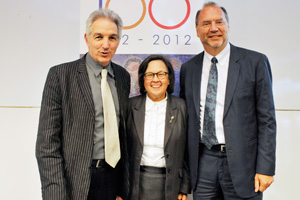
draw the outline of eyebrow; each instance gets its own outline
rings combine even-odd
[[[212,21],[208,20],[203,21],[201,22],[202,24],[205,23],[210,23]]]
[[[206,20],[202,21],[202,23],[216,21],[224,21],[224,19],[222,18],[218,18],[220,19],[212,20]]]
[[[99,36],[100,35],[101,36],[103,34],[99,33],[94,33],[93,36]]]
[[[117,34],[111,34],[113,35],[109,35],[111,36],[119,38],[119,35]]]
[[[98,35],[102,36],[104,34],[100,33],[94,33],[93,36],[100,36]],[[113,36],[114,37],[119,37],[119,35],[117,34],[112,34],[110,35],[108,36],[111,37]]]

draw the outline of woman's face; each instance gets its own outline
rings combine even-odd
[[[156,74],[153,76],[153,80],[152,78],[148,79],[145,75],[144,78],[144,85],[147,92],[148,97],[153,101],[156,102],[163,100],[165,97],[166,93],[169,83],[170,83],[168,74],[167,73],[163,79],[163,76],[161,75]],[[168,73],[167,67],[166,66],[164,62],[160,60],[154,60],[150,62],[149,62],[148,66],[146,70],[145,74],[151,73],[155,73],[164,72]]]

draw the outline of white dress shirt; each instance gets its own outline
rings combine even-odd
[[[167,100],[167,94],[166,98],[158,102],[153,102],[147,95],[146,102],[145,113],[144,136],[144,143],[143,152],[141,160],[141,165],[145,166],[160,167],[166,167],[164,152],[164,147],[165,125],[166,114]]]
[[[225,144],[225,139],[223,123],[224,106],[225,102],[225,96],[227,81],[229,64],[230,52],[230,47],[229,42],[227,45],[216,57],[218,61],[217,65],[218,75],[217,101],[216,104],[216,117],[215,121],[216,129],[216,133],[217,139],[219,144]],[[200,120],[201,128],[200,132],[202,137],[203,129],[204,113],[206,98],[207,89],[210,67],[211,69],[211,60],[213,57],[205,51],[204,54],[202,73],[201,82],[201,92],[200,107]]]

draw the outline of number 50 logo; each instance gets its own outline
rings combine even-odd
[[[164,25],[160,23],[155,19],[153,15],[152,8],[154,0],[150,0],[148,8],[149,15],[151,19],[154,23],[155,24],[159,27],[163,29],[167,29],[171,30],[172,29],[176,29],[180,27],[186,22],[189,17],[190,13],[190,4],[189,0],[185,0],[187,7],[187,12],[184,18],[181,22],[176,25],[170,26]],[[124,26],[123,29],[132,29],[139,25],[143,20],[146,14],[146,5],[145,0],[141,0],[141,2],[143,6],[143,11],[141,16],[138,21],[133,24],[128,26]],[[111,0],[108,0],[105,5],[105,8],[109,8],[109,3],[110,5]]]

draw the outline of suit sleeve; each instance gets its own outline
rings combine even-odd
[[[36,156],[38,164],[40,175],[42,187],[42,193],[43,199],[53,199],[57,200],[68,199],[66,187],[66,181],[64,177],[63,158],[61,154],[61,143],[62,121],[62,98],[61,89],[59,84],[59,80],[54,67],[49,72],[47,78],[44,89],[42,102],[40,114],[40,118],[36,146]]]
[[[190,179],[189,166],[188,162],[189,163],[188,159],[189,159],[188,155],[188,151],[187,132],[187,123],[188,117],[186,107],[184,102],[184,107],[183,112],[182,112],[185,117],[184,116],[185,126],[184,128],[186,136],[186,141],[184,157],[183,169],[182,180],[180,187],[180,193],[185,194],[190,194],[191,192]]]
[[[258,126],[258,151],[257,160],[256,173],[258,173],[271,176],[275,174],[275,162],[276,140],[276,127],[275,110],[273,98],[272,85],[272,77],[270,65],[268,58],[263,54],[260,59],[259,64],[256,75],[257,79],[256,92],[256,102]]]
[[[180,71],[180,98],[184,99],[185,101],[185,75],[186,77],[185,73],[185,69],[183,64]]]
[[[127,199],[129,192],[129,175],[128,150],[127,139],[126,122],[128,115],[128,101],[130,90],[130,76],[128,72],[124,70],[125,71],[122,70],[121,76],[118,77],[121,84],[120,84],[118,89],[119,93],[122,97],[119,102],[121,109],[120,109],[122,113],[120,116],[120,127],[119,131],[120,135],[121,155],[121,160],[117,167],[118,167],[118,181],[117,196],[119,196],[123,198],[123,199]]]
[[[188,163],[189,163],[188,160],[188,150],[186,146],[185,151],[184,159],[183,170],[182,181],[180,187],[180,193],[183,194],[190,194],[191,192],[190,179]]]

